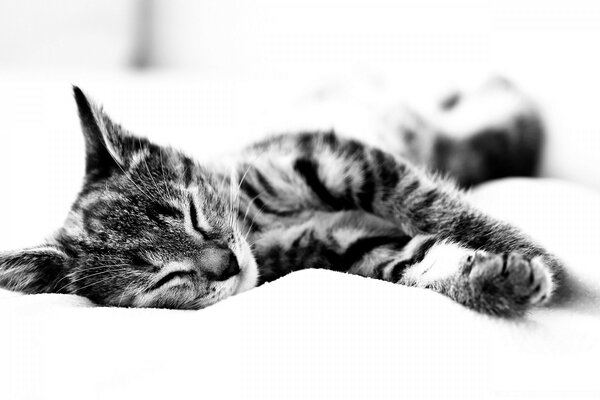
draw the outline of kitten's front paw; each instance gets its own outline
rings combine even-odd
[[[530,306],[542,304],[550,299],[553,287],[551,270],[545,263],[540,255],[529,260],[517,252],[506,253],[501,255],[492,254],[485,252],[477,251],[466,259],[462,271],[462,278],[467,281],[475,302],[479,301],[482,307],[491,313],[508,315],[521,313]]]

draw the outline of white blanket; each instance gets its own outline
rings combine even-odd
[[[298,272],[200,311],[100,308],[77,296],[55,295],[24,296],[6,291],[0,292],[0,342],[4,345],[0,362],[0,392],[5,399],[32,398],[101,399],[114,398],[245,398],[268,399],[299,398],[502,398],[598,398],[597,361],[600,356],[600,304],[591,295],[561,308],[535,310],[522,320],[497,319],[474,313],[433,292],[322,270]],[[571,184],[547,180],[511,180],[489,184],[474,193],[474,201],[493,214],[513,220],[569,263],[574,276],[583,280],[589,293],[600,294],[600,246],[600,194]]]

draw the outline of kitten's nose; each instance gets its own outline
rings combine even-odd
[[[219,281],[223,281],[228,279],[233,276],[237,275],[240,271],[239,264],[236,257],[233,252],[229,252],[229,257],[225,264],[225,267],[218,276],[214,278]]]
[[[234,253],[229,249],[224,249],[216,248],[205,251],[201,263],[205,273],[209,279],[217,281],[224,281],[236,275],[240,272],[238,261]]]

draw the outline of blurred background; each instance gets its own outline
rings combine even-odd
[[[514,0],[492,1],[470,0],[218,0],[0,0],[0,122],[4,139],[0,160],[3,185],[26,195],[4,199],[7,207],[22,208],[27,194],[50,193],[47,207],[66,211],[69,202],[57,195],[56,185],[63,185],[70,200],[78,189],[83,169],[83,146],[69,84],[78,84],[106,107],[110,114],[133,131],[161,143],[169,143],[200,155],[233,148],[270,132],[309,128],[331,128],[361,134],[371,131],[374,111],[384,103],[403,101],[424,112],[452,90],[477,86],[494,74],[508,77],[540,105],[549,132],[540,174],[572,181],[600,189],[598,101],[600,90],[600,6],[597,0]],[[65,213],[57,211],[47,227],[59,225]],[[41,165],[49,179],[40,178]]]
[[[81,185],[84,171],[84,147],[70,85],[78,84],[126,128],[161,144],[171,144],[199,157],[234,149],[271,132],[330,128],[367,138],[382,112],[404,102],[426,116],[448,92],[477,88],[491,76],[506,76],[538,103],[548,131],[540,175],[570,182],[553,186],[528,180],[479,193],[479,203],[490,213],[522,225],[527,232],[567,260],[582,282],[600,283],[599,249],[600,205],[600,0],[0,0],[0,251],[36,246],[62,224]],[[585,398],[597,398],[598,323],[594,315],[561,310],[541,310],[523,324],[476,318],[434,296],[414,290],[398,291],[398,297],[366,281],[362,295],[340,280],[339,292],[330,290],[335,278],[316,283],[300,280],[269,286],[242,301],[223,302],[223,308],[196,316],[207,325],[181,325],[194,322],[191,314],[118,313],[104,307],[87,317],[87,309],[69,310],[72,300],[29,297],[1,302],[3,351],[0,361],[1,393],[37,393],[26,398],[52,398],[47,392],[91,398],[117,398],[125,393],[167,394],[168,399],[191,388],[202,393],[273,393],[349,393],[349,397],[375,398],[393,386],[395,393],[452,393],[464,386],[465,398]],[[176,346],[159,346],[177,332]],[[314,329],[323,321],[333,329]],[[374,346],[356,346],[359,340]]]

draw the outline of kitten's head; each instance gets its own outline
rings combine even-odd
[[[100,304],[145,307],[200,308],[255,286],[257,279],[257,267],[249,246],[237,224],[236,195],[237,185],[232,177],[211,172],[176,150],[151,144],[148,140],[134,136],[110,120],[104,111],[88,99],[80,89],[75,87],[74,92],[86,145],[86,174],[83,186],[63,226],[49,242],[39,247],[0,254],[0,285],[15,290],[31,293],[51,292],[83,295]]]

